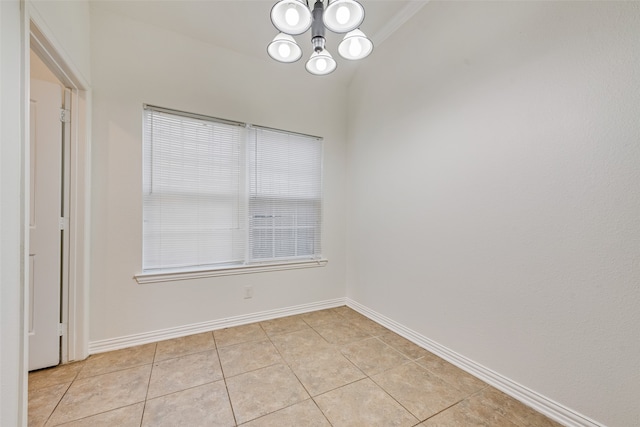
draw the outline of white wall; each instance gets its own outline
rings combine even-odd
[[[113,14],[94,3],[91,16],[93,105],[92,210],[92,262],[90,338],[92,342],[254,313],[340,298],[345,296],[345,212],[346,122],[343,117],[346,106],[346,89],[333,84],[333,79],[315,79],[296,69],[284,67],[267,58],[263,60],[250,58],[167,31]],[[325,157],[324,254],[329,260],[327,267],[140,285],[132,277],[142,269],[142,170],[142,108],[144,103],[315,135],[324,136]],[[253,299],[243,299],[244,285],[254,285]]]
[[[76,74],[87,82],[91,81],[90,58],[90,39],[89,35],[90,29],[89,1],[85,0],[29,0],[29,11],[32,18],[51,39],[50,41],[60,49],[60,55],[69,61],[68,65]]]
[[[21,79],[22,74],[21,59],[21,26],[20,3],[16,1],[0,1],[0,8],[0,425],[16,426],[26,422],[26,371],[24,354],[23,305],[21,279],[21,263],[22,259],[21,240],[21,163],[22,155],[21,106],[22,102]]]
[[[467,357],[586,416],[610,426],[640,425],[640,262],[640,3],[630,2],[432,2],[374,53],[354,80],[350,91],[348,164],[349,192],[348,297]]]

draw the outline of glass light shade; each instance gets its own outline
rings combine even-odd
[[[350,60],[358,60],[366,57],[373,51],[373,43],[367,38],[363,32],[357,29],[346,34],[342,42],[339,44],[338,49],[339,54],[344,58]]]
[[[329,74],[335,70],[337,66],[336,62],[329,53],[328,51],[324,50],[320,52],[314,52],[309,59],[306,64],[306,70],[310,73],[316,75],[325,75]]]
[[[323,14],[323,20],[326,27],[330,30],[337,33],[345,33],[353,30],[359,27],[362,23],[364,19],[365,13],[363,6],[355,0],[330,0],[328,5]]]
[[[302,50],[291,35],[279,33],[268,46],[267,50],[270,57],[280,62],[287,63],[295,62],[300,59],[302,55]]]
[[[312,23],[312,15],[310,10],[302,0],[280,0],[271,8],[271,20],[274,26],[281,32],[292,35],[298,35],[307,31],[310,27]]]

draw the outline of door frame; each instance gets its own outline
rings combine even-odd
[[[24,82],[30,81],[30,50],[33,50],[71,93],[70,122],[66,125],[69,133],[64,142],[65,146],[64,195],[65,216],[68,220],[62,251],[61,319],[64,327],[61,344],[61,363],[85,359],[88,355],[89,332],[88,323],[90,264],[90,169],[91,165],[90,132],[91,92],[88,83],[69,59],[63,46],[59,45],[38,13],[28,2],[24,2],[23,33]],[[22,202],[23,222],[23,258],[22,275],[24,314],[28,315],[29,270],[23,267],[28,265],[29,237],[28,219],[29,211],[29,165],[30,160],[29,145],[23,142]],[[28,108],[30,96],[29,84],[23,86],[23,116],[27,125],[30,121]],[[24,141],[30,141],[29,126],[23,126]],[[25,338],[28,331],[24,330]]]

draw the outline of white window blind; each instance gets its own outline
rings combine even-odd
[[[286,260],[315,259],[320,257],[322,194],[321,188],[322,144],[319,138],[262,128],[149,106],[144,107],[143,225],[143,270],[148,271],[168,269],[198,269]]]
[[[322,146],[316,139],[288,133],[264,129],[256,129],[254,135],[249,144],[249,195],[249,228],[250,256],[253,261],[265,261],[283,258],[312,258],[320,255],[321,194]]]

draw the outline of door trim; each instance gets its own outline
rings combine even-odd
[[[89,306],[88,291],[90,275],[90,172],[91,168],[90,131],[91,92],[88,83],[75,67],[35,9],[25,1],[23,52],[25,60],[24,75],[25,81],[29,81],[30,73],[29,50],[33,49],[49,68],[70,92],[70,107],[71,121],[68,125],[68,169],[62,173],[69,180],[65,184],[64,205],[69,218],[68,225],[68,232],[63,245],[62,322],[67,326],[63,334],[61,346],[62,363],[85,359],[88,355],[88,310]],[[28,171],[30,158],[29,147],[25,145],[24,150],[23,177],[23,212],[29,214],[29,177],[24,175],[24,171]],[[23,268],[22,278],[25,304],[29,301],[28,294],[29,272]],[[29,227],[23,227],[24,261],[28,261]],[[29,85],[24,86],[24,105],[29,106]],[[27,126],[24,130],[24,140],[29,142],[29,130]],[[26,118],[25,122],[29,124],[29,113],[27,108],[23,113]],[[28,312],[26,305],[24,312]]]

